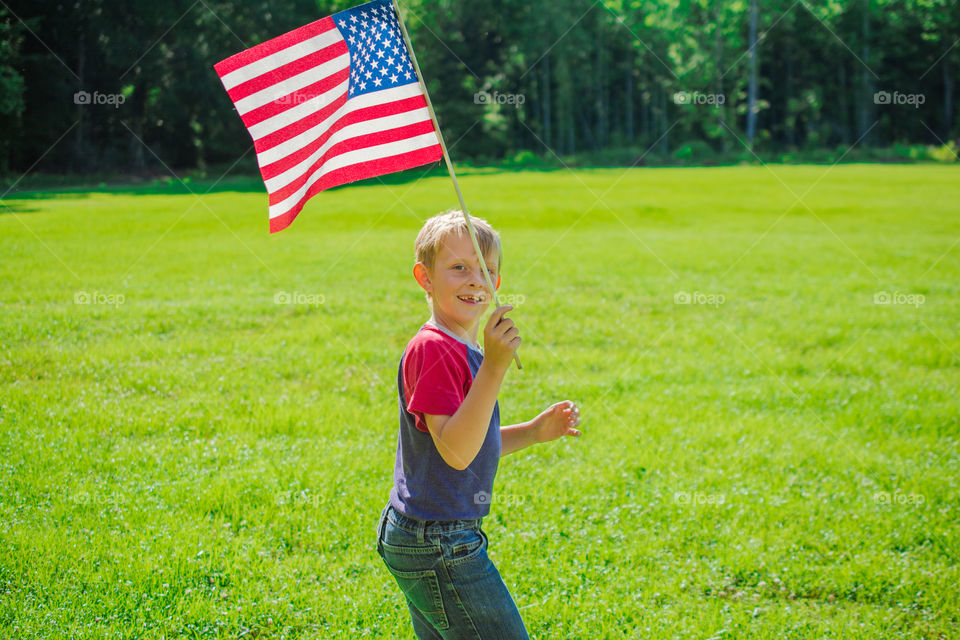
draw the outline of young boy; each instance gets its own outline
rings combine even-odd
[[[428,219],[416,239],[414,277],[426,293],[432,315],[406,347],[398,369],[399,431],[393,488],[378,525],[378,551],[404,594],[418,639],[520,639],[529,638],[516,605],[487,552],[488,540],[480,522],[489,514],[494,480],[500,457],[527,446],[567,436],[580,436],[578,407],[571,401],[558,402],[530,421],[501,428],[497,394],[521,340],[515,323],[504,315],[512,306],[497,307],[485,324],[483,349],[477,344],[479,321],[492,300],[462,213],[457,210]],[[485,220],[470,217],[492,280],[499,289],[501,257],[499,236]]]

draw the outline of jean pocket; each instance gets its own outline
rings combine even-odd
[[[439,630],[445,630],[449,628],[449,623],[443,604],[439,581],[436,571],[432,569],[427,569],[416,571],[404,571],[395,569],[388,564],[387,568],[394,577],[404,594],[423,616]]]
[[[456,538],[450,541],[451,555],[449,561],[450,566],[468,562],[480,556],[487,546],[487,541],[486,534],[480,529],[473,530],[471,529],[458,534]]]

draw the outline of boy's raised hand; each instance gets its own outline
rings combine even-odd
[[[488,361],[499,370],[504,371],[508,368],[516,350],[521,342],[518,329],[510,318],[506,318],[504,314],[512,309],[512,305],[503,305],[494,310],[488,319],[484,331],[484,362]]]
[[[576,427],[580,424],[578,408],[574,402],[566,400],[554,404],[532,420],[535,436],[535,440],[542,443],[557,439],[564,436],[580,437],[581,433]]]

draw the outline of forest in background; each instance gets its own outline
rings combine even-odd
[[[539,162],[618,164],[779,159],[838,160],[894,157],[956,161],[957,121],[956,78],[960,64],[960,0],[511,0],[401,0],[401,8],[454,161],[522,166]],[[246,2],[187,0],[141,3],[100,0],[9,0],[0,5],[0,176],[33,172],[80,174],[104,172],[146,173],[160,169],[257,171],[251,142],[212,65],[241,50],[355,4],[357,0],[257,0]]]

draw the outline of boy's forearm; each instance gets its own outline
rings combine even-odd
[[[461,470],[466,468],[476,456],[484,442],[505,371],[499,371],[492,367],[486,367],[482,364],[463,402],[454,415],[445,422],[439,434],[439,446],[443,446],[448,454],[445,458],[455,460],[458,464],[452,466]]]
[[[501,428],[501,457],[536,443],[533,427],[533,422],[530,421]]]

